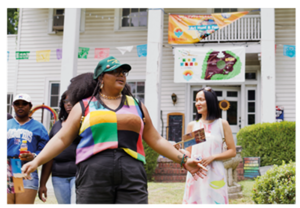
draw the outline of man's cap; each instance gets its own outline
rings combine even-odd
[[[16,96],[15,97],[13,101],[14,102],[18,100],[23,100],[29,103],[31,103],[31,97],[27,94],[21,93],[23,94],[19,94]]]
[[[121,64],[117,59],[112,56],[111,56],[99,61],[99,62],[96,68],[95,67],[93,78],[96,79],[103,73],[107,72],[112,71],[120,67],[124,68],[122,69],[127,69],[129,71],[131,70],[131,66],[128,64]]]

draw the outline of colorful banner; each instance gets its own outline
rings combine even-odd
[[[29,55],[30,51],[16,51],[15,54],[16,60],[29,59]]]
[[[195,83],[218,82],[245,82],[245,47],[202,47],[200,48],[175,48],[174,79],[174,83]]]
[[[244,171],[244,177],[247,178],[254,178],[260,175],[259,171],[260,163],[260,157],[245,157],[244,159],[243,157]]]
[[[49,62],[50,60],[50,54],[51,50],[44,50],[42,51],[36,51],[36,62]]]
[[[222,13],[218,13],[212,14],[212,16],[214,20],[214,22],[218,25],[219,29],[221,29],[237,20],[243,16],[249,13],[248,11],[242,11],[244,12],[240,12]]]
[[[295,47],[294,45],[284,45],[283,48],[284,46],[283,51],[283,55],[286,56],[291,57],[291,58],[295,57],[295,52],[296,54]]]
[[[62,59],[62,49],[56,49],[56,56],[58,60]]]
[[[78,58],[85,59],[87,59],[87,54],[88,56],[89,50],[90,48],[83,47],[79,47],[78,52]]]
[[[94,58],[97,59],[103,59],[109,57],[109,55],[110,49],[108,48],[95,48],[94,53]]]
[[[122,55],[126,54],[124,53],[128,51],[129,52],[131,52],[131,51],[133,48],[133,46],[126,46],[124,47],[116,47],[122,54]]]
[[[138,45],[137,47],[137,51],[138,57],[146,57],[147,55],[147,44],[143,44],[145,45]]]
[[[191,44],[196,43],[200,41],[214,32],[219,29],[212,16],[210,15],[180,15],[170,14],[169,17],[168,40],[168,44]]]

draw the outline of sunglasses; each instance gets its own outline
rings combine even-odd
[[[15,106],[27,106],[29,103],[30,102],[22,101],[16,101],[12,104]]]
[[[129,71],[124,69],[115,69],[115,70],[107,72],[105,73],[111,74],[115,76],[119,76],[121,72],[124,76],[126,76],[127,77],[129,73]]]
[[[63,101],[64,104],[70,103],[70,100],[66,99],[64,100]]]

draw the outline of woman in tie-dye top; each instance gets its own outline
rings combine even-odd
[[[207,176],[203,176],[202,179],[196,181],[189,172],[187,173],[185,189],[183,200],[183,204],[229,204],[228,198],[227,183],[225,171],[223,164],[221,160],[228,159],[236,155],[235,145],[230,127],[227,121],[220,119],[220,110],[216,94],[210,87],[199,89],[195,99],[196,101],[195,106],[197,109],[196,120],[189,123],[187,129],[188,133],[196,130],[200,128],[204,128],[206,137],[206,141],[179,151],[189,154],[193,158],[201,161],[201,163],[208,169]],[[227,150],[223,152],[223,138],[226,140]]]
[[[74,106],[71,111],[65,125],[51,140],[40,155],[31,163],[23,167],[23,172],[27,174],[57,155],[65,148],[76,138],[77,134],[81,135],[81,139],[77,147],[76,154],[77,173],[76,174],[76,203],[81,204],[100,204],[98,203],[111,204],[115,203],[124,204],[129,204],[148,203],[147,179],[144,167],[145,159],[145,154],[142,143],[142,138],[152,148],[160,154],[171,159],[175,162],[180,163],[189,171],[193,174],[201,174],[203,170],[199,161],[186,157],[180,152],[173,147],[173,145],[159,135],[152,123],[149,115],[145,106],[133,97],[126,82],[126,77],[131,68],[129,64],[121,64],[118,60],[113,57],[109,57],[100,61],[95,70],[94,74],[88,73],[80,75],[72,79],[68,88],[69,98]],[[80,127],[80,122],[83,115],[82,124]]]

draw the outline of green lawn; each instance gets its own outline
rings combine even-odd
[[[185,183],[163,183],[149,182],[148,184],[149,200],[149,204],[182,204]],[[242,181],[238,183],[241,184],[243,188],[243,198],[242,198],[235,200],[229,200],[230,205],[231,204],[254,204],[254,203],[251,198],[251,192],[254,182],[254,180],[249,180],[245,181]],[[57,204],[56,197],[52,194],[50,195],[49,195],[47,200],[46,203],[41,202],[38,197],[36,197],[35,204]]]

